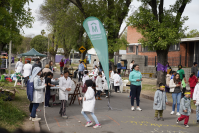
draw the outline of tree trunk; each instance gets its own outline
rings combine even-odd
[[[156,51],[157,55],[157,63],[159,63],[165,66],[167,65],[168,52],[168,48],[167,50],[158,50]],[[157,71],[157,85],[160,83],[166,84],[166,76],[167,72],[159,71]]]

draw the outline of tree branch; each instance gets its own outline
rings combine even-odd
[[[177,13],[175,21],[175,25],[177,26],[179,21],[180,21],[182,14],[186,6],[189,1],[190,0],[183,0],[181,5],[177,12]]]
[[[79,7],[79,9],[83,15],[86,20],[87,16],[81,3],[80,0],[69,0],[70,2],[74,4],[78,9]]]
[[[159,22],[162,23],[163,13],[163,4],[164,4],[163,0],[160,0],[159,9]]]
[[[152,0],[147,3],[151,6],[152,10],[153,13],[156,19],[157,20],[158,20],[157,7],[157,0]]]

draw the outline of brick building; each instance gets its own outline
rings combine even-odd
[[[194,37],[196,38],[181,38],[181,40],[179,44],[171,45],[169,49],[168,57],[168,61],[171,67],[172,66],[177,66],[180,64],[182,64],[182,66],[191,67],[192,65],[195,61],[199,63],[199,37]],[[136,29],[129,26],[127,30],[127,40],[129,43],[128,47],[127,48],[127,52],[125,52],[129,55],[133,54],[136,55],[141,55],[146,56],[146,60],[148,63],[148,65],[153,66],[157,64],[156,57],[157,55],[155,51],[150,51],[149,52],[148,47],[142,47],[140,43],[138,41],[141,37],[142,39],[142,35],[136,31]]]

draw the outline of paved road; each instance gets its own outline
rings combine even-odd
[[[59,105],[54,106],[50,108],[46,108],[46,116],[48,124],[52,133],[100,133],[98,132],[104,133],[199,133],[199,126],[196,122],[195,114],[190,115],[189,128],[185,128],[182,121],[180,124],[176,124],[177,115],[170,115],[171,107],[167,105],[167,109],[164,112],[165,121],[154,121],[154,111],[152,106],[153,102],[149,100],[141,98],[141,107],[144,111],[131,111],[130,106],[130,100],[128,97],[128,93],[118,93],[112,95],[111,100],[111,105],[114,110],[108,110],[107,105],[107,99],[104,98],[100,101],[96,101],[95,113],[99,121],[103,128],[94,129],[90,127],[85,128],[84,125],[86,122],[84,118],[81,114],[81,105],[79,105],[77,99],[74,105],[67,107],[66,113],[69,118],[65,119],[61,118],[58,113],[60,108]],[[44,120],[44,113],[41,103],[39,108],[43,110],[37,114],[41,117],[40,125],[42,130],[48,130]],[[53,76],[58,77],[59,73],[55,73]],[[81,120],[81,123],[77,122]]]

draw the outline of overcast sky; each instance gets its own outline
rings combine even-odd
[[[36,35],[41,34],[41,30],[44,29],[45,29],[46,32],[48,32],[47,29],[47,24],[42,24],[42,22],[38,20],[37,15],[39,14],[35,13],[39,10],[39,6],[44,3],[42,2],[45,0],[32,0],[35,2],[31,3],[30,4],[29,6],[32,10],[32,14],[34,18],[35,16],[35,21],[33,25],[33,28],[27,28],[25,27],[23,28],[24,32],[22,35],[27,36],[32,36],[32,37]],[[186,6],[185,10],[184,11],[183,16],[188,16],[189,18],[189,20],[185,22],[184,26],[188,26],[190,28],[187,31],[187,32],[193,29],[195,29],[199,30],[199,0],[192,0],[192,2]],[[129,11],[129,15],[141,5],[137,0],[133,0],[133,2],[131,4],[131,10]],[[175,0],[165,0],[164,2],[164,6],[168,9],[170,4],[174,4]],[[120,32],[123,30],[126,25],[126,23],[124,22],[121,27]]]

